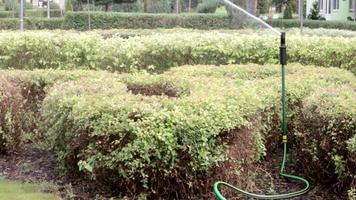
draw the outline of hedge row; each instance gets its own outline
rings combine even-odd
[[[193,29],[177,28],[166,29],[162,28],[158,28],[156,29],[119,29],[93,30],[88,32],[93,32],[101,35],[105,38],[110,38],[115,36],[119,36],[125,38],[136,36],[144,36],[156,34],[178,33],[199,33],[201,34],[206,33],[206,30]],[[320,28],[316,29],[304,28],[303,32],[301,33],[299,28],[291,28],[284,30],[289,38],[290,35],[297,36],[308,36],[331,37],[342,37],[349,38],[356,37],[356,32],[354,31]],[[235,34],[250,35],[258,34],[261,35],[271,35],[271,32],[266,30],[258,30],[246,29],[242,30],[224,29],[220,29],[218,30],[211,30],[208,32],[217,33]]]
[[[186,28],[207,29],[221,29],[230,27],[230,22],[229,18],[225,15],[209,14],[182,14],[178,15],[174,14],[160,14],[138,13],[118,13],[92,12],[91,15],[91,28],[96,29],[129,28],[131,29],[146,28],[152,29],[155,28],[167,28],[182,27]],[[69,12],[65,14],[64,28],[71,29],[88,30],[88,13],[84,12]]]
[[[21,109],[30,110],[38,134],[44,137],[56,154],[63,168],[70,172],[79,169],[99,181],[104,180],[106,184],[111,183],[122,192],[128,193],[132,191],[137,195],[141,192],[151,198],[203,198],[199,192],[202,186],[207,184],[207,177],[212,177],[212,171],[228,160],[238,160],[234,163],[239,167],[245,162],[254,162],[266,153],[264,142],[267,136],[279,134],[280,97],[278,91],[280,83],[279,66],[262,66],[252,65],[238,66],[232,65],[223,67],[203,66],[188,66],[172,69],[160,75],[138,74],[112,74],[104,72],[80,71],[39,71],[27,72],[11,71],[2,73],[1,106],[7,110],[0,115],[2,140],[12,138],[1,142],[10,146],[19,145],[19,131],[14,131],[13,127],[28,127],[21,124],[27,121]],[[353,167],[356,163],[354,158],[356,105],[354,96],[356,87],[354,75],[344,70],[332,68],[318,68],[307,66],[291,65],[288,69],[287,82],[288,86],[289,124],[290,131],[301,141],[295,151],[297,158],[303,159],[305,155],[314,157],[308,161],[310,168],[301,168],[303,173],[320,171],[318,167],[322,158],[332,164],[325,169],[338,184],[342,183],[348,190],[355,184],[349,181],[356,173]],[[233,146],[243,148],[241,139],[234,138],[239,134],[244,138],[252,137],[245,156],[230,154],[228,150],[231,139],[238,143]],[[33,107],[31,103],[21,106],[22,99],[37,99],[39,107]],[[327,145],[316,148],[307,142],[319,142],[321,137]],[[255,127],[250,131],[238,131],[244,127]],[[312,116],[315,123],[304,123]],[[312,173],[311,178],[319,179]],[[247,149],[235,149],[239,152]],[[330,127],[330,121],[335,125]]]
[[[231,18],[226,15],[218,14],[160,14],[138,13],[98,12],[91,12],[91,28],[96,29],[131,28],[141,29],[146,28],[150,29],[157,28],[171,28],[178,27],[200,29],[232,29],[236,28],[236,22],[231,20]],[[86,30],[89,28],[88,23],[88,12],[67,12],[63,21],[64,28],[69,29]],[[305,27],[314,28],[340,29],[351,30],[356,30],[356,23],[348,21],[326,21],[308,20],[304,22]],[[299,20],[269,20],[268,23],[275,27],[284,28],[293,28],[301,26]],[[42,17],[47,15],[46,11],[29,10],[26,15],[29,17]],[[0,18],[8,18],[13,17],[13,13],[6,11],[0,11]],[[50,16],[57,17],[63,16],[60,10],[53,10]],[[1,29],[6,29],[6,26],[0,24]],[[52,28],[50,27],[40,27],[46,29]]]
[[[44,10],[25,10],[25,14],[24,12],[25,17],[31,18],[36,17],[47,17],[47,10],[43,9]],[[14,13],[13,11],[0,11],[0,18],[18,18],[19,14],[19,12]],[[60,10],[51,10],[50,12],[50,16],[53,17],[62,17],[62,11]]]
[[[49,19],[45,18],[26,18],[24,22],[24,28],[28,30],[32,30],[49,29],[51,30],[56,29],[60,29],[62,28],[63,20],[62,18],[53,18]],[[20,23],[18,19],[14,18],[0,18],[0,30],[18,30],[20,26]]]
[[[319,28],[334,29],[355,30],[356,30],[356,23],[352,21],[329,21],[311,20],[307,20],[303,22],[304,26],[304,27],[313,28]],[[300,21],[298,20],[287,20],[278,19],[274,20],[271,20],[267,22],[274,27],[285,28],[289,28],[300,27]]]
[[[200,29],[233,29],[236,23],[229,17],[225,15],[215,14],[182,14],[178,15],[172,14],[158,14],[136,13],[115,13],[95,12],[90,15],[93,23],[93,28],[98,29],[127,28],[167,28],[178,27]],[[356,23],[348,21],[328,21],[308,20],[304,22],[304,27],[315,28],[341,29],[350,30],[356,30]],[[65,23],[67,28],[83,30],[88,29],[88,14],[84,12],[73,12],[71,13],[66,13],[65,18]],[[268,23],[274,27],[285,28],[291,28],[300,27],[300,21],[296,20],[269,20]]]
[[[41,68],[92,69],[101,69],[124,72],[141,69],[159,71],[164,71],[171,67],[189,64],[213,64],[217,65],[235,63],[254,63],[261,64],[272,63],[277,64],[279,55],[279,41],[277,37],[266,35],[262,36],[255,34],[230,34],[214,32],[206,33],[182,32],[184,33],[158,34],[124,39],[118,36],[106,39],[101,35],[94,33],[56,32],[30,32],[13,34],[4,32],[0,34],[0,68],[30,69]],[[350,38],[346,40],[342,38],[327,37],[289,36],[287,41],[289,61],[328,67],[337,67],[349,70],[356,74],[356,38]]]

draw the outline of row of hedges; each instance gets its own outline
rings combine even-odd
[[[230,17],[226,15],[220,14],[160,14],[138,13],[119,13],[113,12],[109,13],[105,12],[91,12],[91,28],[96,29],[131,28],[141,29],[146,28],[150,29],[157,28],[172,28],[176,27],[200,29],[234,29],[236,25],[236,22],[232,21]],[[57,27],[59,28],[83,30],[87,30],[89,28],[88,23],[88,12],[66,12],[62,27]],[[356,30],[356,23],[348,21],[324,21],[308,20],[304,22],[305,27],[314,28],[319,28]],[[301,26],[299,20],[269,20],[268,23],[275,27],[284,28],[293,28]],[[42,17],[47,15],[46,11],[27,11],[27,17]],[[0,17],[13,17],[12,12],[0,11]],[[61,10],[53,10],[51,16],[56,17],[62,16]],[[0,27],[4,27],[1,24],[0,22]],[[46,27],[40,27],[45,29]]]
[[[24,22],[24,25],[25,29],[34,30],[49,29],[51,30],[56,29],[60,29],[62,28],[63,20],[62,18],[53,18],[49,19],[45,18],[26,18]],[[20,23],[18,19],[14,18],[0,18],[0,30],[15,30],[19,29],[20,25]]]
[[[259,64],[272,63],[277,64],[279,55],[279,39],[268,35],[262,36],[255,34],[232,34],[212,32],[206,33],[187,32],[167,34],[156,34],[125,39],[118,36],[105,39],[102,35],[95,33],[55,32],[29,32],[13,34],[4,32],[0,34],[0,68],[7,68],[25,69],[46,68],[85,69],[101,69],[125,72],[141,69],[160,71],[164,71],[171,67],[189,64],[212,64],[217,65],[239,63],[255,63]],[[349,39],[329,37],[311,37],[298,35],[287,37],[289,62],[294,62],[329,67],[337,67],[349,70],[356,74],[356,38]]]
[[[232,21],[230,17],[226,15],[216,14],[182,14],[178,15],[172,14],[158,14],[136,13],[115,13],[96,12],[91,13],[91,17],[94,29],[130,28],[167,28],[178,27],[200,29],[234,29],[236,22]],[[335,29],[356,30],[356,23],[348,21],[326,21],[308,20],[304,22],[304,26],[310,28],[322,28]],[[88,14],[85,12],[72,12],[70,13],[66,13],[65,18],[65,27],[71,29],[88,30]],[[296,20],[282,20],[279,19],[275,20],[270,20],[266,22],[273,26],[281,28],[291,28],[300,27],[300,21]]]
[[[215,14],[182,14],[178,15],[174,14],[159,14],[137,13],[114,13],[96,12],[92,12],[91,15],[91,24],[93,29],[101,29],[124,28],[136,29],[141,28],[147,28],[151,29],[158,28],[167,28],[182,27],[186,28],[207,29],[219,29],[228,28],[230,25],[230,21],[229,17],[225,15]],[[65,16],[64,27],[69,29],[88,30],[88,13],[84,12],[69,12]]]
[[[43,9],[44,10],[26,10],[24,14],[26,18],[27,17],[31,18],[36,17],[47,17],[47,10]],[[19,14],[19,12],[14,13],[13,11],[0,11],[0,18],[18,18]],[[50,16],[53,17],[62,17],[62,11],[60,10],[51,10],[50,12]]]
[[[105,38],[109,38],[115,36],[120,36],[126,38],[136,36],[141,36],[157,34],[178,33],[176,32],[183,33],[199,33],[201,34],[206,33],[206,30],[192,29],[178,28],[166,29],[160,28],[155,29],[119,29],[93,30],[88,32],[94,32],[101,35]],[[320,28],[316,29],[304,28],[302,34],[299,28],[290,28],[285,30],[288,38],[290,35],[297,36],[308,36],[331,37],[340,37],[349,38],[356,37],[356,32],[354,31],[343,30],[331,29],[326,29]],[[208,32],[217,33],[237,34],[248,35],[253,34],[266,35],[271,35],[271,32],[267,30],[259,30],[245,29],[241,30],[223,29],[217,30],[211,30]]]
[[[237,166],[242,165],[242,161],[251,162],[258,160],[266,151],[264,144],[265,139],[271,135],[279,135],[279,122],[280,100],[278,92],[280,81],[278,66],[260,66],[254,65],[232,66],[217,67],[209,66],[189,66],[172,69],[160,75],[140,74],[112,74],[104,72],[80,71],[41,71],[27,72],[11,71],[2,73],[4,81],[14,84],[10,87],[5,85],[1,97],[25,96],[13,88],[41,86],[45,95],[37,109],[33,109],[39,115],[38,128],[56,154],[63,168],[70,172],[80,169],[98,181],[102,180],[107,184],[111,183],[122,192],[131,195],[136,195],[141,192],[151,198],[201,198],[201,187],[205,186],[211,189],[211,185],[207,185],[207,177],[212,177],[212,171],[226,161],[234,159]],[[299,137],[296,150],[297,158],[302,159],[310,154],[314,159],[308,159],[308,168],[300,168],[302,173],[313,172],[310,177],[318,181],[320,159],[327,160],[331,165],[324,169],[334,178],[336,184],[342,184],[347,190],[356,184],[349,181],[355,175],[355,118],[356,114],[355,101],[355,76],[344,70],[332,68],[319,68],[308,66],[291,65],[288,69],[287,83],[288,87],[289,123],[290,133],[295,133],[294,137]],[[243,138],[253,136],[246,157],[234,157],[227,150],[235,130],[240,130],[244,127],[254,127],[252,131],[237,131]],[[16,127],[24,115],[19,114],[15,105],[10,105],[6,99],[2,98],[1,105],[8,108],[6,113],[2,112],[0,119],[11,122],[9,126],[1,129],[2,138],[11,138],[13,132],[19,138],[18,131],[10,132],[8,127]],[[323,144],[319,148],[328,148],[323,151],[308,143],[317,142],[323,137]],[[242,148],[243,141],[235,139],[234,147]],[[312,116],[315,123],[304,123]],[[9,146],[20,143],[10,139]],[[237,149],[238,153],[247,149]],[[40,96],[38,92],[31,96]],[[335,126],[330,126],[330,122],[334,122]],[[330,129],[322,129],[325,125]],[[236,170],[234,177],[238,177]]]
[[[303,22],[304,26],[304,27],[313,28],[318,28],[335,29],[356,30],[356,23],[352,21],[329,21],[311,20],[307,20]],[[285,28],[291,28],[300,27],[300,21],[298,20],[287,20],[278,19],[274,20],[269,20],[268,23],[274,27]]]

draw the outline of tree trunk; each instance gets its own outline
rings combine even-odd
[[[192,11],[191,10],[191,8],[192,0],[189,0],[188,12]]]
[[[106,12],[111,11],[112,11],[112,3],[108,3],[106,4],[105,5],[105,10]]]
[[[250,13],[254,15],[256,14],[257,4],[257,0],[246,0],[246,10]]]
[[[356,0],[354,0],[354,21],[356,21]]]

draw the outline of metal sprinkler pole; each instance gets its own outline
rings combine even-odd
[[[50,0],[47,0],[47,18],[50,19]]]
[[[90,7],[90,0],[87,0],[88,14],[88,29],[91,30],[91,22]]]
[[[300,30],[301,34],[303,32],[303,28],[304,24],[303,25],[304,21],[304,0],[299,0],[299,12],[300,26]]]
[[[21,0],[20,3],[20,30],[23,31],[24,29],[24,0]]]

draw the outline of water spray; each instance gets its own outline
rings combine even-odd
[[[308,192],[310,186],[309,182],[305,179],[301,177],[296,176],[287,174],[285,172],[287,156],[287,141],[288,143],[287,134],[287,120],[286,85],[285,81],[286,75],[287,55],[286,36],[285,32],[281,32],[271,26],[261,19],[251,14],[245,10],[228,0],[222,0],[222,3],[231,7],[241,12],[250,17],[274,32],[280,36],[280,58],[282,81],[281,79],[282,91],[281,97],[282,105],[282,125],[281,129],[283,146],[283,155],[281,167],[280,172],[280,176],[290,180],[298,182],[304,185],[304,188],[298,191],[288,193],[271,195],[257,194],[248,192],[234,186],[228,183],[222,181],[218,181],[214,183],[214,192],[218,200],[227,200],[221,193],[218,186],[223,186],[235,191],[243,195],[251,198],[260,199],[285,199],[300,196]]]

